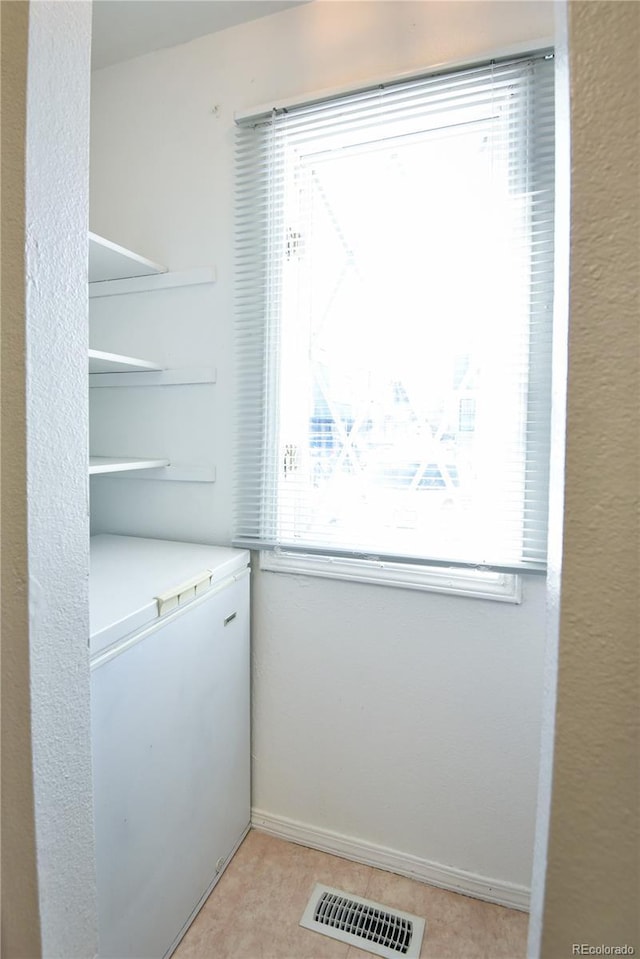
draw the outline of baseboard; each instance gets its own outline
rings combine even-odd
[[[530,889],[523,886],[474,874],[417,857],[282,817],[272,815],[253,807],[251,824],[253,828],[289,841],[424,882],[442,888],[525,912],[529,910]]]

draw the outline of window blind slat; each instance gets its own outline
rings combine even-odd
[[[236,286],[237,426],[235,544],[353,557],[367,555],[426,565],[486,566],[507,572],[545,569],[549,441],[553,241],[553,62],[544,53],[391,84],[240,121],[236,139]]]

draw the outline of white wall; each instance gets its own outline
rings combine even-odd
[[[86,374],[87,326],[86,277],[88,202],[88,124],[91,9],[89,4],[67,2],[2,5],[3,32],[9,26],[10,59],[2,82],[9,81],[9,114],[13,135],[7,155],[11,225],[7,247],[3,232],[3,270],[6,253],[13,272],[8,313],[3,293],[3,317],[10,331],[8,396],[11,428],[2,441],[9,449],[10,483],[4,491],[12,518],[3,553],[3,617],[9,609],[8,662],[3,644],[3,686],[7,674],[11,711],[3,731],[3,813],[10,825],[3,833],[3,881],[3,956],[89,959],[97,950],[89,714],[89,663],[87,423]],[[32,760],[32,782],[27,782],[25,767]],[[20,79],[26,70],[26,103]],[[37,884],[32,871],[35,845]]]
[[[230,537],[230,511],[218,508],[231,500],[231,439],[228,400],[232,388],[229,358],[231,329],[217,320],[221,310],[219,291],[214,283],[118,297],[91,298],[90,305],[90,341],[93,348],[149,359],[168,369],[217,367],[217,385],[204,384],[155,388],[91,389],[90,394],[90,421],[91,453],[95,455],[169,458],[173,466],[217,467],[216,484],[163,482],[95,476],[91,482],[92,532],[131,532],[199,542],[228,542]]]
[[[540,954],[553,770],[553,746],[555,725],[564,514],[565,484],[566,411],[569,307],[569,260],[571,197],[570,150],[570,108],[567,21],[567,0],[559,0],[554,4],[556,21],[555,66],[556,162],[554,318],[553,347],[553,394],[551,432],[550,480],[547,592],[547,617],[540,761],[529,922],[528,955],[533,959]]]
[[[507,883],[528,885],[531,869],[541,705],[544,634],[544,582],[530,577],[524,584],[524,604],[517,606],[258,572],[254,581],[254,805],[270,816],[283,817]],[[219,367],[213,416],[218,481],[214,487],[151,490],[151,483],[113,480],[93,486],[92,499],[100,528],[228,542],[230,533],[232,438],[233,112],[315,91],[427,68],[450,60],[479,60],[503,49],[553,36],[552,4],[534,2],[365,2],[314,3],[94,73],[92,99],[91,228],[177,269],[214,262],[220,275],[209,305],[211,313],[199,321],[216,340],[201,360]]]

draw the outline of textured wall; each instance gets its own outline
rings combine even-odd
[[[555,748],[549,849],[541,953],[553,959],[572,955],[572,943],[631,945],[640,950],[638,934],[639,782],[638,512],[639,468],[638,290],[640,233],[639,182],[639,95],[640,7],[637,3],[569,3],[569,47],[571,92],[572,183],[569,368],[567,424],[565,524]]]
[[[1,184],[2,227],[1,269],[2,277],[2,691],[2,943],[8,957],[39,955],[40,941],[31,748],[29,674],[27,562],[25,350],[25,230],[24,207],[27,42],[29,11],[28,3],[3,3],[0,8],[1,36],[2,173]]]
[[[499,880],[528,886],[531,866],[541,711],[545,581],[529,577],[521,606],[256,571],[254,582],[254,804],[268,815],[284,817]],[[136,305],[124,316],[112,318],[116,303],[99,303],[93,331],[98,347],[118,351],[118,341],[140,356],[165,337],[201,326],[202,361],[219,367],[207,443],[213,438],[219,477],[212,489],[117,479],[92,483],[92,506],[99,528],[226,542],[230,534],[232,445],[233,111],[456,60],[476,60],[512,45],[524,47],[553,34],[553,7],[545,2],[374,2],[313,3],[94,73],[92,86],[91,207],[93,229],[178,269],[213,261],[219,270],[209,312],[180,323],[163,311]],[[136,418],[120,416],[116,427],[129,443]],[[99,397],[93,421],[99,431],[106,401]]]
[[[8,493],[17,517],[26,515],[26,555],[23,538],[11,537],[9,558],[17,585],[18,614],[13,621],[11,643],[15,644],[12,698],[20,702],[20,751],[9,753],[9,773],[29,756],[28,730],[24,716],[30,693],[34,809],[29,808],[28,790],[19,821],[24,831],[14,844],[10,889],[18,895],[26,886],[29,896],[23,904],[10,899],[9,906],[17,908],[13,939],[3,945],[3,955],[30,958],[37,955],[38,918],[32,892],[32,839],[35,824],[41,952],[48,959],[85,959],[96,954],[95,890],[89,725],[87,400],[86,377],[87,323],[86,273],[88,209],[88,115],[91,4],[59,1],[8,5],[10,19],[22,27],[28,10],[28,49],[20,48],[20,56],[28,55],[26,124],[24,99],[15,94],[25,136],[13,154],[11,171],[24,198],[25,221],[12,223],[10,256],[16,269],[14,283],[22,285],[22,300],[16,286],[10,317],[17,369],[10,406],[26,403],[26,459],[16,436],[17,459]],[[24,614],[24,580],[28,583],[28,629]],[[33,934],[27,939],[23,924],[33,924]]]

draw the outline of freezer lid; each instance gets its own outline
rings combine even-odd
[[[90,654],[94,655],[178,607],[178,591],[182,591],[180,605],[188,609],[188,599],[236,574],[249,565],[250,553],[245,550],[232,548],[108,534],[102,534],[91,537],[90,598]]]

